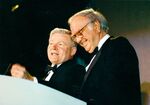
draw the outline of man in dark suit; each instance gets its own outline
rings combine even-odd
[[[109,36],[108,31],[108,24],[106,18],[99,12],[92,9],[85,9],[75,14],[69,18],[68,23],[69,23],[72,34],[72,39],[80,45],[89,53],[93,53],[96,48],[98,48],[98,52],[94,55],[89,64],[87,65],[86,70],[87,71],[84,78],[81,89],[81,99],[82,99],[88,103],[88,105],[141,105],[140,90],[139,68],[138,63],[138,59],[136,53],[134,49],[127,39],[123,37],[118,37],[114,38]]]
[[[78,96],[79,90],[81,86],[85,72],[85,68],[74,61],[73,58],[77,50],[76,45],[72,40],[70,36],[71,34],[71,32],[69,30],[60,28],[55,28],[50,32],[49,43],[47,50],[48,58],[51,63],[51,65],[46,68],[47,74],[44,80],[39,78],[37,78],[31,75],[26,71],[22,77],[33,81],[38,82],[56,89],[76,97]],[[24,70],[20,71],[21,72],[23,71]],[[54,67],[55,65],[55,69]]]

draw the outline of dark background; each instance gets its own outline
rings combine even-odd
[[[40,75],[43,69],[48,62],[46,53],[48,41],[49,33],[53,28],[57,27],[68,28],[67,20],[70,16],[79,11],[86,8],[91,7],[103,13],[106,17],[109,22],[110,30],[109,34],[114,36],[121,35],[127,37],[131,43],[135,48],[136,51],[139,58],[140,74],[141,78],[141,82],[146,81],[150,81],[150,75],[149,77],[150,72],[149,68],[150,62],[150,46],[149,48],[150,42],[150,11],[149,13],[150,7],[150,0],[53,0],[55,1],[49,0],[0,0],[0,74],[4,74],[9,64],[15,62],[20,62],[24,64],[30,68],[33,75],[38,71],[38,75]],[[12,11],[12,8],[17,4],[20,6],[16,10]]]
[[[49,33],[53,28],[57,27],[68,28],[67,20],[72,14],[80,10],[85,8],[88,5],[89,1],[87,0],[77,0],[73,1],[67,0],[53,0],[55,1],[49,0],[1,0],[0,3],[0,73],[4,73],[10,63],[17,62],[21,63],[30,68],[33,75],[38,73],[41,74],[40,72],[35,73],[37,72],[35,71],[42,71],[47,63],[47,47],[49,35]],[[19,6],[20,7],[13,11],[12,12],[12,8],[18,4]]]

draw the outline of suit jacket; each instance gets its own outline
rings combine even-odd
[[[56,71],[52,76],[50,80],[51,81],[46,81],[39,79],[38,78],[39,83],[41,83],[48,86],[56,89],[63,92],[73,96],[76,97],[78,97],[79,93],[79,90],[81,86],[81,84],[83,80],[83,78],[85,74],[85,69],[84,67],[80,65],[75,63],[73,60],[68,60],[70,61],[65,62],[59,66],[56,70]]]
[[[90,72],[85,81],[84,79],[83,85],[81,91],[81,99],[82,99],[88,103],[88,105],[141,105],[140,90],[139,70],[138,63],[138,59],[136,53],[134,49],[128,41],[128,40],[123,37],[118,37],[116,38],[109,38],[104,44],[100,50],[97,54],[95,58],[96,58],[98,54],[99,56],[93,67],[92,67]]]

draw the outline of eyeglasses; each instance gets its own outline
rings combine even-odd
[[[88,25],[93,22],[95,21],[91,21],[89,22],[77,32],[73,35],[71,36],[72,40],[76,41],[78,37],[79,38],[82,38],[84,36],[83,33]]]

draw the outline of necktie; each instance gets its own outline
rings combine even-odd
[[[49,65],[48,65],[45,70],[46,75],[49,71],[51,71],[55,72],[57,67],[57,65],[56,65],[52,67]]]
[[[96,55],[98,51],[98,47],[96,47],[93,52],[92,54],[94,57],[95,53]]]
[[[96,47],[92,53],[90,55],[90,61],[92,59],[94,55],[96,55],[98,51],[98,47]]]
[[[86,56],[86,62],[85,60],[86,64],[89,64],[94,55],[96,55],[98,51],[98,47],[97,46],[91,54],[88,54],[87,58]]]
[[[52,67],[48,65],[46,69],[47,73],[47,74],[44,79],[45,81],[49,81],[51,77],[56,71],[57,65],[56,65],[53,67]]]
[[[54,66],[49,68],[49,71],[53,71],[55,74],[57,66],[57,65]]]

